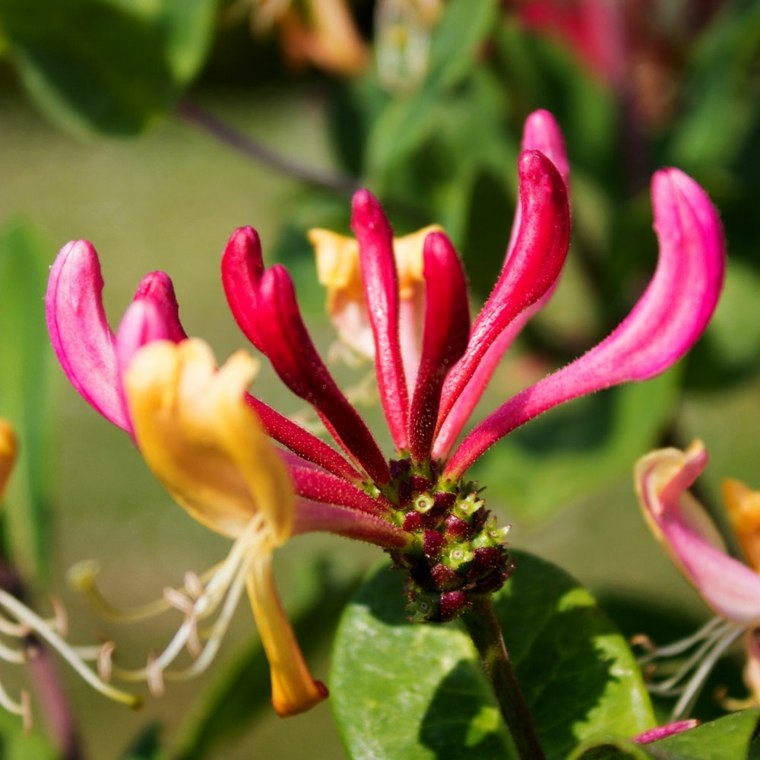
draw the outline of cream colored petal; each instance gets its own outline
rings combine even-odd
[[[247,579],[249,598],[265,652],[269,661],[271,674],[272,702],[277,713],[283,717],[306,711],[327,697],[328,693],[324,685],[314,680],[305,661],[289,621],[282,608],[272,576],[271,555],[260,551]]]
[[[253,412],[245,403],[244,393],[256,373],[256,362],[244,354],[236,355],[218,372],[211,351],[201,340],[188,340],[177,344],[161,341],[152,342],[138,352],[125,374],[125,388],[139,448],[149,466],[178,502],[196,519],[211,529],[230,537],[236,537],[259,510],[264,511],[278,542],[288,536],[293,517],[293,496],[289,478]]]
[[[13,428],[6,420],[0,419],[0,501],[4,496],[7,484],[16,461],[18,450],[18,442]]]
[[[374,341],[362,284],[358,244],[355,238],[342,235],[328,230],[314,228],[307,234],[315,250],[318,280],[327,290],[327,309],[341,341],[361,356],[374,361]],[[400,336],[409,382],[412,388],[418,365],[424,310],[423,243],[428,233],[442,229],[435,224],[411,234],[394,239],[394,250],[399,280],[400,312]]]

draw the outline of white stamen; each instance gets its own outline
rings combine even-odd
[[[0,588],[0,605],[21,623],[26,625],[63,657],[80,676],[96,690],[115,700],[134,707],[138,706],[140,702],[138,697],[115,688],[104,682],[92,671],[87,667],[72,647],[42,619],[9,593]]]
[[[184,614],[184,620],[161,653],[151,657],[145,668],[127,669],[112,665],[110,670],[115,678],[132,682],[145,680],[153,694],[163,694],[165,680],[183,680],[202,673],[216,656],[244,590],[251,562],[269,540],[266,521],[260,512],[254,517],[234,543],[226,559],[201,576],[191,573],[185,574],[183,589],[168,588],[164,590],[162,604],[164,610],[173,608]],[[185,669],[172,670],[168,669],[185,649],[196,659]],[[210,627],[199,630],[198,623],[216,615],[216,619]],[[144,605],[142,611],[152,606],[157,609],[160,605]],[[114,610],[121,619],[126,619],[118,610]],[[92,583],[90,592],[95,588]]]
[[[745,632],[745,628],[720,618],[714,618],[692,635],[664,647],[657,647],[646,637],[639,637],[633,642],[645,647],[650,651],[638,659],[639,665],[650,664],[681,655],[696,647],[694,651],[681,663],[673,674],[662,680],[648,684],[648,689],[651,693],[667,697],[679,697],[671,715],[673,721],[680,719],[691,709],[703,684],[717,661],[734,642]]]

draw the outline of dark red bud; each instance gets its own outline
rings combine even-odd
[[[412,474],[409,479],[414,494],[425,492],[430,490],[432,484],[430,480],[423,476],[418,474]]]
[[[470,528],[467,522],[453,515],[449,515],[446,519],[445,524],[445,531],[447,537],[460,540],[465,539],[469,536]]]
[[[437,531],[432,530],[428,530],[424,532],[423,545],[423,550],[425,555],[429,558],[433,558],[438,556],[445,541],[444,537]]]
[[[442,593],[440,599],[440,619],[443,621],[451,620],[465,610],[469,605],[467,595],[461,590],[451,591]]]
[[[450,589],[460,584],[461,580],[455,570],[440,563],[433,566],[431,570],[431,576],[436,586],[440,590]]]
[[[405,515],[403,525],[403,530],[410,532],[415,532],[421,530],[424,524],[423,516],[419,513],[415,511],[410,511]]]

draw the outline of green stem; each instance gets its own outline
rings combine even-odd
[[[502,715],[510,733],[519,757],[524,760],[542,760],[545,756],[538,739],[532,717],[519,685],[505,645],[500,625],[494,613],[490,599],[486,598],[475,601],[472,608],[462,616],[463,623],[478,651],[486,674],[494,690]]]

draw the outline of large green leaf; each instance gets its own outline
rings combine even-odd
[[[404,619],[403,574],[384,568],[368,579],[344,614],[335,644],[331,682],[334,710],[351,756],[358,759],[459,757],[500,758],[515,757],[511,743],[471,641],[458,625],[412,625]],[[653,725],[654,718],[643,681],[626,641],[601,612],[588,592],[557,567],[523,552],[513,552],[518,566],[513,577],[495,598],[495,607],[526,699],[534,715],[540,739],[549,758],[562,758],[579,742],[601,732],[630,737]]]
[[[754,709],[730,715],[681,733],[644,745],[640,745],[626,740],[612,739],[593,740],[586,743],[570,756],[569,760],[622,760],[627,757],[633,760],[734,760],[745,760],[748,756],[753,735],[758,724],[759,711]]]
[[[5,547],[11,559],[27,578],[35,578],[46,571],[51,553],[48,499],[48,454],[49,412],[48,379],[51,355],[45,322],[43,300],[46,284],[48,248],[40,242],[31,226],[20,221],[9,223],[0,229],[0,375],[0,415],[13,423],[20,441],[20,456],[7,493],[4,515]]]
[[[31,734],[26,733],[19,718],[0,709],[0,756],[5,760],[55,760],[61,756],[46,738],[35,729]]]
[[[180,94],[181,87],[196,73],[208,49],[216,0],[154,0],[138,3],[115,0],[38,0],[32,13],[26,0],[0,0],[0,29],[7,42],[9,55],[29,95],[46,114],[63,125],[76,131],[91,130],[123,135],[137,133],[170,108]]]

